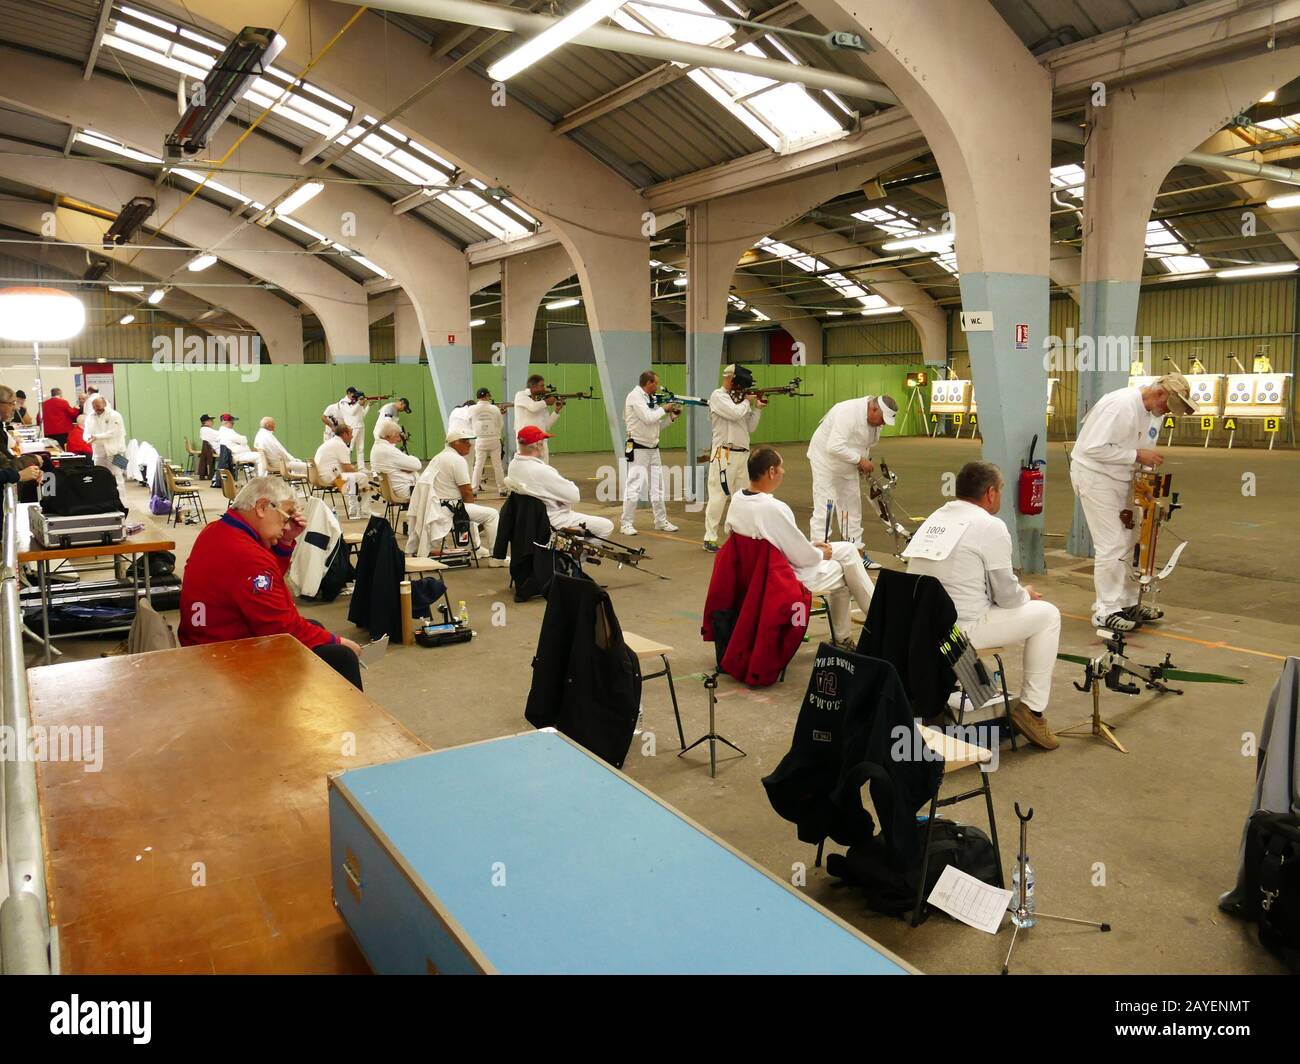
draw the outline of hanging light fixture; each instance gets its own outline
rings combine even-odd
[[[40,409],[44,401],[40,365],[40,343],[67,340],[79,334],[85,326],[85,309],[80,299],[69,293],[54,288],[32,287],[18,287],[0,290],[0,338],[34,344],[36,408]]]

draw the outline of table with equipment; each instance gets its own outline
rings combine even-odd
[[[908,974],[913,968],[617,771],[558,733],[542,730],[467,745],[343,773],[330,779],[331,876],[336,907],[375,971],[383,973],[823,973]]]
[[[352,766],[408,757],[427,748],[384,711],[287,634],[29,669],[32,723],[45,726],[102,725],[102,770],[95,772],[74,761],[46,761],[37,766],[57,970],[66,973],[329,973],[365,971],[365,963],[330,904],[326,776]]]
[[[137,558],[158,552],[175,550],[175,542],[168,540],[142,539],[127,539],[117,543],[58,549],[45,549],[34,541],[29,549],[19,551],[17,559],[20,564],[35,563],[37,567],[42,621],[42,639],[44,647],[44,664],[50,665],[52,638],[50,633],[49,610],[54,595],[50,585],[50,563],[92,558],[112,558],[115,564],[126,557]],[[133,599],[138,599],[140,590],[139,569],[143,569],[144,595],[152,602],[152,588],[148,562],[138,568],[133,561],[130,567]],[[99,592],[127,586],[120,579],[109,582],[100,582],[89,587],[80,584],[59,596],[85,598],[87,592]],[[119,627],[76,632],[77,635],[100,634],[104,632],[123,630]]]

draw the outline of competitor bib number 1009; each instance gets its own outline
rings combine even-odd
[[[937,561],[946,559],[958,543],[969,525],[968,521],[956,520],[928,521],[914,535],[901,555],[906,558],[918,558]]]

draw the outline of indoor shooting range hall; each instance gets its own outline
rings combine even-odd
[[[1280,975],[1300,970],[1300,643],[1294,526],[1300,503],[1295,394],[1300,308],[1300,5],[1290,0],[397,0],[0,0],[0,487],[3,493],[0,964],[6,974],[513,974]]]

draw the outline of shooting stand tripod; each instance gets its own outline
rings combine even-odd
[[[710,777],[716,779],[716,743],[721,742],[743,756],[747,756],[746,752],[724,737],[716,733],[715,713],[716,709],[716,695],[718,671],[703,676],[704,687],[708,693],[709,705],[709,731],[679,752],[677,756],[681,757],[692,749],[705,741],[709,742],[710,766]]]
[[[1000,974],[1007,976],[1011,957],[1019,930],[1023,927],[1028,930],[1038,918],[1080,924],[1098,928],[1102,933],[1111,931],[1109,923],[1091,921],[1030,911],[1027,906],[1027,884],[1026,880],[1027,848],[1027,824],[1033,817],[1032,807],[1027,814],[1022,814],[1016,802],[1014,808],[1020,823],[1020,844],[1017,860],[1019,867],[1019,896],[1012,899],[1016,904],[1014,908],[1008,910],[1014,928],[1011,942]]]

